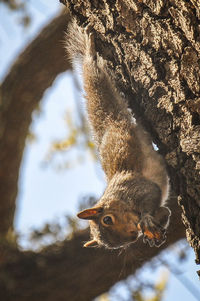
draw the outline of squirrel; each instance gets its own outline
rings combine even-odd
[[[81,62],[86,104],[89,122],[91,126],[103,169],[106,175],[107,185],[105,191],[100,199],[94,207],[82,211],[77,214],[78,218],[89,220],[90,224],[91,240],[85,243],[83,247],[102,246],[109,249],[125,247],[137,241],[139,236],[143,235],[143,242],[158,247],[164,243],[166,239],[166,230],[168,226],[171,213],[169,208],[165,204],[167,200],[169,192],[169,180],[163,158],[153,147],[151,138],[141,125],[135,120],[126,102],[117,90],[116,86],[113,82],[105,62],[95,50],[95,42],[91,27],[88,26],[84,29],[77,25],[76,21],[73,21],[66,36],[66,48],[69,56],[72,60]]]

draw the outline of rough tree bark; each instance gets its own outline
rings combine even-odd
[[[93,27],[97,39],[96,48],[115,72],[118,89],[125,93],[131,106],[151,133],[161,152],[167,160],[173,189],[184,207],[184,219],[190,241],[196,248],[197,256],[199,251],[199,188],[198,175],[199,143],[198,139],[199,123],[199,89],[198,85],[199,67],[198,59],[199,53],[198,31],[199,13],[197,1],[123,1],[77,1],[70,1],[69,6],[73,16],[76,15],[81,25],[90,22]],[[53,82],[57,74],[70,67],[65,58],[61,43],[64,29],[70,17],[61,15],[49,25],[25,51],[4,80],[1,93],[0,130],[0,158],[1,162],[0,183],[1,202],[0,211],[1,222],[0,229],[1,236],[0,245],[0,297],[6,301],[39,301],[45,299],[49,301],[80,300],[88,301],[107,290],[117,281],[126,277],[169,245],[184,237],[184,230],[176,197],[171,197],[169,204],[172,210],[172,217],[167,242],[159,249],[146,246],[140,241],[121,254],[100,249],[94,250],[82,249],[82,242],[88,239],[88,231],[79,232],[69,241],[53,245],[38,253],[21,251],[3,239],[13,222],[19,168],[25,141],[31,119],[31,114],[45,91]]]
[[[110,67],[115,73],[118,89],[124,93],[137,116],[142,119],[168,163],[169,171],[173,190],[178,196],[179,203],[182,208],[182,218],[185,226],[188,241],[194,249],[196,256],[196,263],[200,265],[200,183],[199,179],[200,161],[200,61],[200,6],[199,1],[191,0],[162,0],[158,1],[150,0],[135,0],[125,1],[121,0],[83,1],[74,0],[68,1],[62,1],[70,9],[72,16],[76,17],[80,25],[86,26],[89,22],[93,28],[96,38],[96,49],[108,63]]]

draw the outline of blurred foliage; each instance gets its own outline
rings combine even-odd
[[[109,294],[110,293],[105,293],[99,296],[99,297],[94,300],[96,301],[110,301]]]
[[[6,243],[10,245],[11,246],[12,246],[16,247],[17,245],[18,238],[18,234],[15,232],[13,228],[10,228],[8,231],[6,236],[4,237],[0,237],[0,245]]]
[[[164,295],[165,290],[167,285],[168,279],[168,273],[167,275],[164,271],[160,278],[156,283],[152,284],[148,284],[148,288],[151,288],[151,294],[154,296],[150,297],[145,297],[145,295],[144,290],[146,289],[145,284],[143,284],[137,289],[132,291],[132,297],[134,301],[161,301]]]
[[[41,250],[42,248],[47,246],[51,244],[58,243],[66,239],[71,239],[74,235],[80,228],[80,224],[78,218],[70,216],[71,215],[66,215],[66,216],[59,220],[54,222],[44,224],[44,226],[40,229],[35,229],[31,231],[28,238],[29,244],[31,249],[37,250]]]
[[[6,5],[11,11],[16,12],[16,11],[21,13],[21,15],[19,21],[20,24],[24,26],[22,27],[27,27],[29,26],[31,22],[31,18],[28,12],[27,6],[27,2],[24,0],[0,0],[0,3],[2,3]]]
[[[59,165],[56,165],[58,171],[60,170],[72,168],[84,161],[84,156],[86,155],[86,151],[88,151],[92,159],[96,161],[98,160],[97,152],[94,144],[91,139],[91,135],[88,124],[86,118],[83,113],[84,112],[79,111],[79,122],[76,122],[72,115],[71,111],[67,111],[65,116],[66,128],[68,133],[63,139],[52,142],[50,147],[45,158],[45,164],[52,163],[53,159],[59,154],[68,154],[68,155],[72,154],[72,151],[76,150],[76,158],[72,160],[71,158]]]
[[[79,206],[78,211],[81,211],[85,209],[86,208],[90,208],[94,206],[97,202],[97,201],[96,197],[92,196],[83,196],[79,202]]]
[[[33,143],[37,141],[37,137],[34,132],[33,132],[29,130],[28,134],[27,135],[26,142],[31,143]]]
[[[68,214],[54,222],[43,224],[45,225],[41,228],[32,230],[28,236],[28,241],[31,249],[39,250],[46,246],[50,244],[55,243],[62,241],[66,239],[72,239],[76,232],[81,229],[83,225],[86,225],[82,221],[75,216],[72,216]],[[91,196],[82,196],[79,202],[79,207],[78,211],[82,210],[84,208],[89,207],[95,204],[96,202],[96,198]],[[19,237],[17,238],[20,238],[20,234]]]
[[[11,0],[0,0],[0,2],[1,2],[8,6],[9,9],[14,10],[23,9],[25,5],[25,1]]]

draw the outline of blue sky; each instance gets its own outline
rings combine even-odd
[[[68,213],[75,215],[78,207],[78,201],[81,196],[90,195],[100,196],[105,186],[104,176],[98,164],[93,161],[88,153],[85,153],[85,160],[71,169],[66,169],[58,172],[55,167],[59,163],[63,164],[68,156],[59,156],[49,166],[44,164],[45,158],[52,141],[61,139],[66,136],[67,130],[65,119],[66,111],[70,111],[73,117],[77,119],[76,104],[74,97],[73,81],[70,71],[59,76],[52,87],[47,90],[43,98],[41,108],[41,113],[33,113],[33,121],[30,130],[36,136],[36,140],[32,143],[27,143],[21,168],[19,186],[19,194],[17,202],[17,210],[15,224],[17,231],[25,233],[34,228],[40,227],[46,222],[57,221],[61,220],[64,215]],[[0,4],[0,62],[1,66],[0,75],[0,80],[2,80],[15,58],[25,46],[28,42],[32,40],[42,27],[50,21],[58,12],[62,5],[57,1],[53,0],[46,2],[44,0],[36,1],[28,1],[28,9],[32,18],[32,22],[30,27],[26,29],[17,25],[18,14],[10,12],[4,5]],[[171,301],[179,299],[183,301],[194,301],[196,300],[184,286],[180,282],[176,277],[170,274],[167,291],[164,301]],[[183,275],[195,285],[199,285],[196,273],[197,268],[194,263],[194,255],[192,249],[189,253],[189,259],[183,264],[181,264],[181,270],[185,271]],[[143,271],[142,277],[158,279],[163,270],[162,267],[154,272],[147,266]],[[173,250],[166,253],[170,262],[173,257]],[[27,242],[24,240],[21,241],[22,246],[27,247]],[[73,158],[76,154],[69,155]]]

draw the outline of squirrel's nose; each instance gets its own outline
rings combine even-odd
[[[136,227],[134,226],[136,225],[131,224],[127,229],[127,231],[131,237],[132,240],[136,240],[138,236],[138,232]]]
[[[135,224],[131,223],[126,226],[126,231],[130,233],[137,232],[137,226],[136,228]]]

